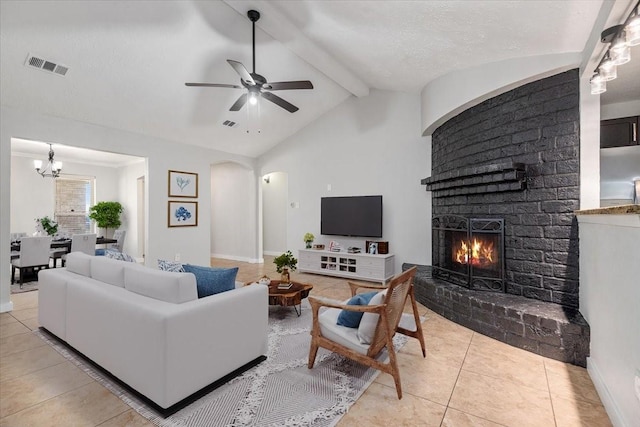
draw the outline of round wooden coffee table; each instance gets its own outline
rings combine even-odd
[[[313,285],[296,282],[292,282],[292,287],[288,289],[278,289],[278,285],[282,282],[279,280],[271,280],[269,287],[269,305],[277,305],[285,307],[289,306],[293,306],[298,316],[301,316],[301,301],[308,296],[313,287]]]

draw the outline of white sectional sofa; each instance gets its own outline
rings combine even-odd
[[[249,286],[198,299],[195,276],[190,273],[175,273],[161,271],[126,262],[78,253],[70,253],[65,267],[41,271],[39,277],[39,321],[42,326],[151,401],[166,415],[178,409],[195,393],[234,371],[262,361],[267,351],[268,319],[268,295],[266,286]]]

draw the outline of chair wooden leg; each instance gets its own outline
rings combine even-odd
[[[308,364],[308,369],[312,369],[315,362],[316,357],[318,349],[318,346],[312,338],[312,340],[310,348]]]
[[[414,294],[414,286],[412,283],[411,288],[409,293],[411,301],[414,314],[414,319],[416,326],[417,338],[420,343],[422,351],[423,357],[426,357],[426,354],[424,338],[422,328],[420,321],[420,317],[418,312],[417,305]]]

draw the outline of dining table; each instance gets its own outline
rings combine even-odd
[[[64,239],[56,239],[52,240],[51,245],[51,249],[61,255],[70,252],[71,248],[71,239],[66,238]],[[11,242],[11,259],[19,258],[20,252],[20,241]],[[117,240],[115,239],[103,237],[98,237],[96,240],[96,245],[101,245],[108,244],[117,243]]]

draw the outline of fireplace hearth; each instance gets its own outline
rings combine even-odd
[[[433,266],[433,276],[470,289],[504,292],[505,288],[504,249],[504,219],[467,218],[454,215],[435,216],[432,220]]]

